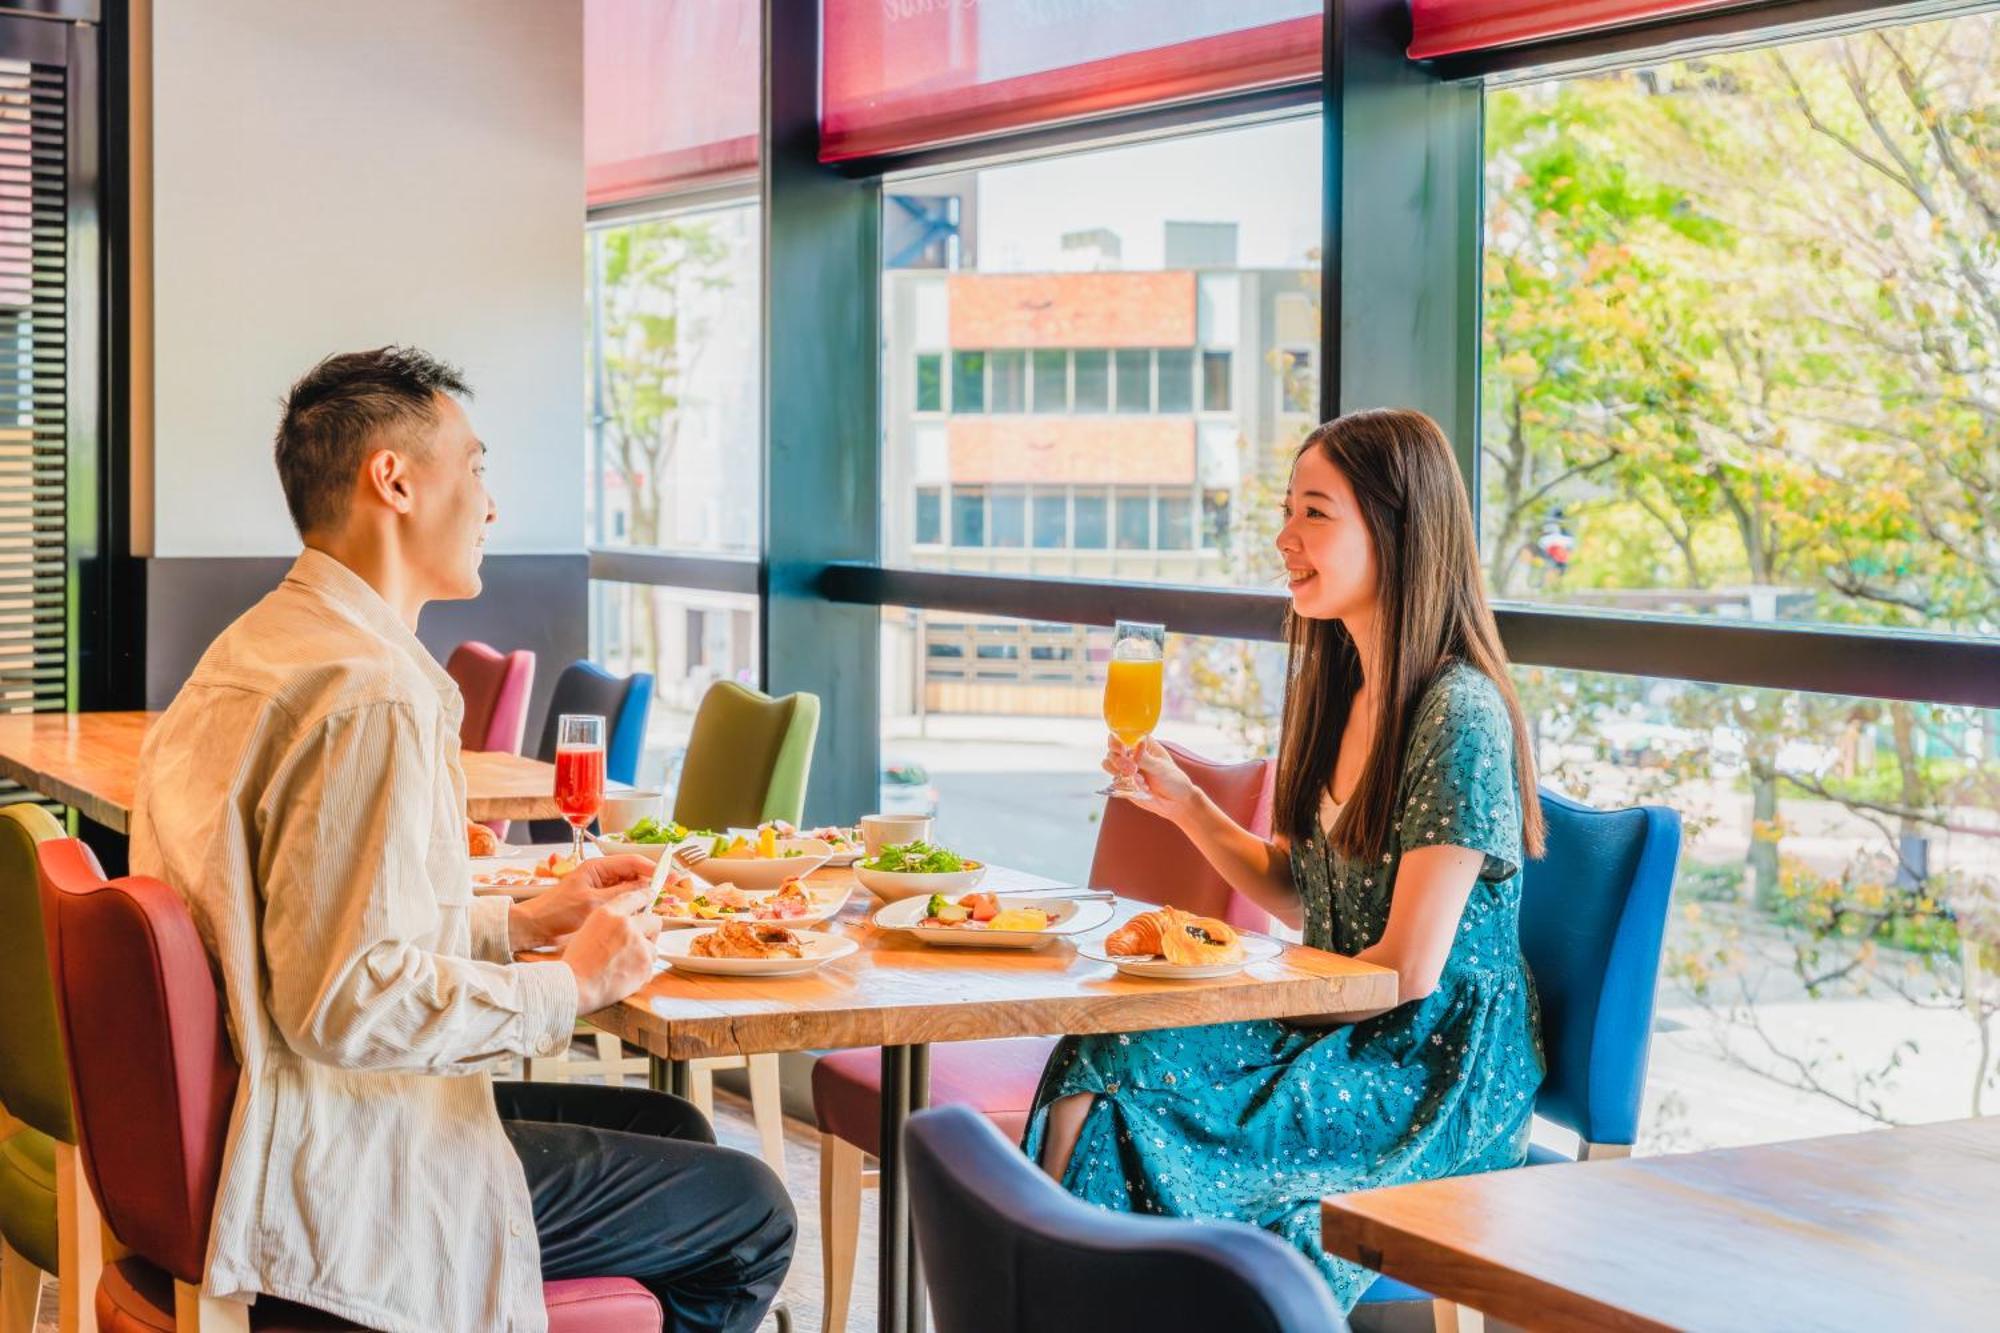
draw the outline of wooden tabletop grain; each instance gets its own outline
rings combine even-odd
[[[73,807],[100,824],[125,833],[134,799],[140,748],[158,712],[0,714],[0,774],[43,796]],[[468,818],[484,821],[561,817],[553,798],[553,765],[505,753],[464,752],[461,757],[468,788]]]
[[[1526,1168],[1329,1197],[1323,1204],[1323,1242],[1329,1251],[1510,1323],[1547,1330],[1964,1330],[2000,1328],[2000,1116],[1726,1150]]]
[[[1201,981],[1139,980],[1086,958],[1062,938],[1036,951],[947,948],[923,945],[906,932],[877,930],[866,918],[881,905],[857,885],[844,910],[828,927],[856,938],[860,950],[800,978],[703,977],[667,969],[627,1001],[589,1016],[591,1022],[665,1059],[685,1059],[721,1055],[967,1040],[1007,1036],[1130,1031],[1249,1019],[1360,1012],[1394,1004],[1396,981],[1392,971],[1300,946],[1230,977]],[[995,867],[980,888],[1001,891],[1046,887],[1049,881]],[[1120,902],[1112,923],[1076,938],[1095,941],[1146,904]],[[851,883],[851,871],[828,868],[810,877],[815,886]]]

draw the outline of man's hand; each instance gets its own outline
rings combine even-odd
[[[656,864],[650,859],[636,854],[621,854],[585,861],[578,869],[563,877],[555,887],[527,901],[513,904],[509,914],[509,943],[515,951],[558,943],[581,928],[593,910],[649,882]]]
[[[661,927],[660,917],[650,911],[644,886],[615,897],[592,911],[568,941],[561,961],[575,974],[578,997],[578,1014],[588,1014],[610,1006],[640,988],[653,976],[655,962],[655,939]]]

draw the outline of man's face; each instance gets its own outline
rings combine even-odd
[[[437,396],[438,422],[432,431],[428,449],[416,450],[410,466],[412,504],[406,519],[404,547],[414,567],[412,573],[430,599],[445,600],[475,598],[481,590],[480,568],[486,529],[498,515],[484,482],[485,451],[459,402],[445,395]]]

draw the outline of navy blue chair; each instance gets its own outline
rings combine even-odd
[[[1129,1333],[1338,1333],[1348,1327],[1324,1282],[1299,1253],[1268,1232],[1240,1223],[1187,1221],[1113,1213],[1082,1202],[1063,1191],[977,1111],[955,1104],[913,1114],[904,1136],[914,1229],[939,1333],[1043,1333],[1048,1329]]]
[[[621,678],[588,661],[576,661],[565,668],[555,683],[535,758],[552,763],[555,756],[559,716],[566,714],[602,715],[606,720],[606,776],[609,781],[633,785],[636,781],[654,689],[654,676],[642,672]],[[540,820],[529,823],[529,843],[567,842],[570,837],[568,825],[560,820]]]
[[[1547,1069],[1534,1109],[1538,1117],[1579,1135],[1583,1160],[1628,1155],[1636,1138],[1649,1051],[1662,940],[1680,851],[1681,821],[1676,811],[1654,806],[1601,811],[1544,789],[1539,793],[1547,824],[1546,855],[1525,866],[1520,924],[1522,948],[1539,995]],[[1433,1299],[1429,1294],[1385,1276],[1360,1298],[1366,1304]],[[1569,1160],[1546,1148],[1530,1146],[1529,1165]],[[1448,1302],[1438,1302],[1439,1327],[1452,1327]]]

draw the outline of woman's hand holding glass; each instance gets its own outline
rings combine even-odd
[[[1126,746],[1115,733],[1107,736],[1107,755],[1101,767],[1115,779],[1132,782],[1136,790],[1122,799],[1181,826],[1199,810],[1203,795],[1163,745],[1149,738],[1134,746]]]

